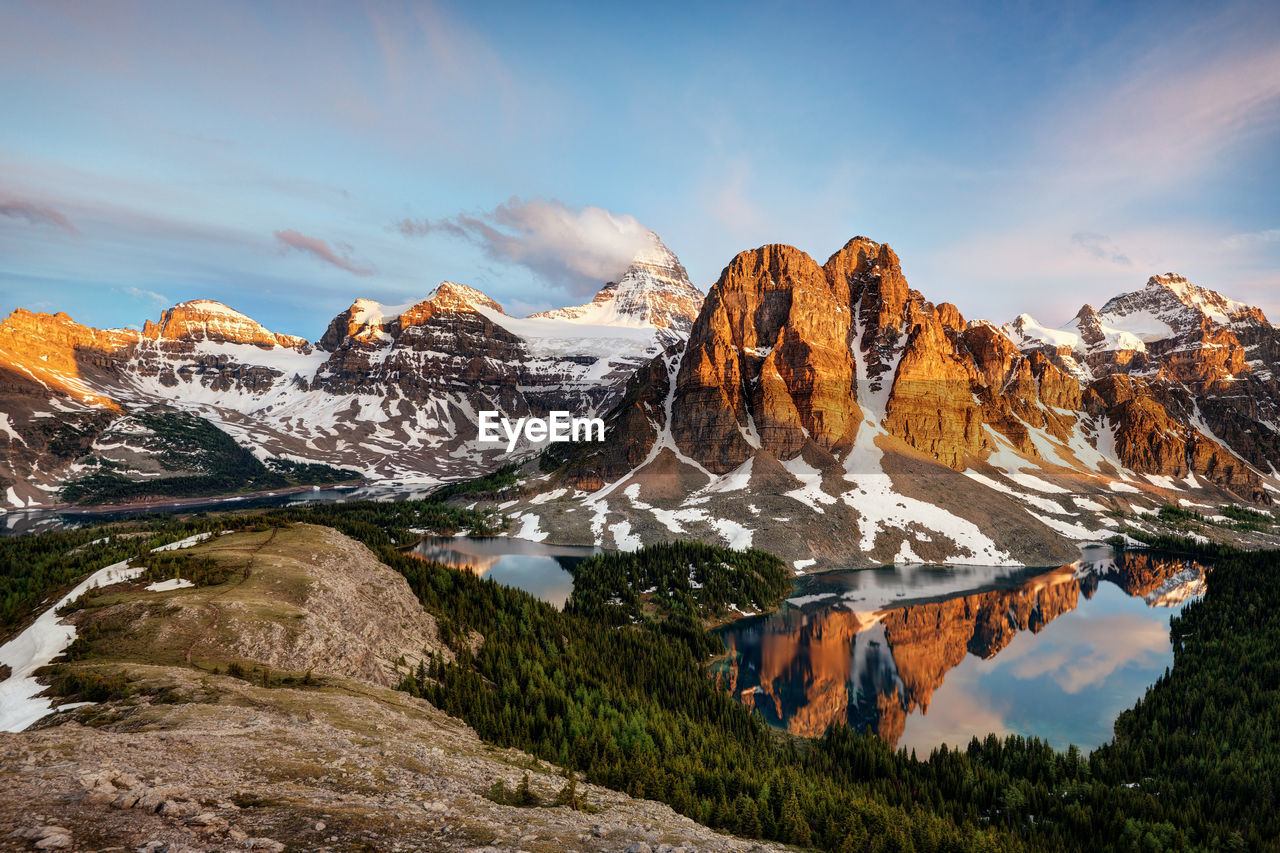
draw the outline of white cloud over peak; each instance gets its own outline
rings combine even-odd
[[[525,267],[551,283],[577,295],[591,295],[606,281],[617,280],[638,253],[652,246],[653,233],[634,217],[594,206],[570,207],[557,200],[533,199],[527,201],[514,197],[490,210],[472,214],[463,213],[437,220],[407,218],[395,223],[394,228],[406,236],[420,236],[435,233],[443,233],[470,241],[496,260]]]

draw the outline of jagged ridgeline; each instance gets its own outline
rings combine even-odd
[[[200,299],[178,304],[139,331],[93,329],[66,315],[15,311],[0,324],[0,502],[5,507],[44,505],[58,500],[58,488],[86,473],[76,466],[114,443],[110,430],[123,419],[158,408],[183,410],[206,419],[261,457],[294,460],[353,470],[373,481],[434,478],[445,482],[482,474],[510,461],[503,446],[477,446],[476,412],[493,409],[517,419],[563,409],[585,417],[610,408],[629,375],[672,341],[683,340],[703,299],[676,258],[653,234],[647,246],[589,303],[525,317],[509,316],[498,303],[467,285],[445,281],[421,299],[394,306],[360,298],[338,314],[316,341],[274,332],[218,301]]]
[[[890,246],[859,237],[821,264],[791,246],[771,245],[737,255],[711,289],[683,347],[675,345],[635,372],[607,420],[608,443],[556,448],[543,455],[541,468],[551,473],[517,509],[534,529],[561,531],[608,546],[690,536],[713,542],[764,547],[794,562],[826,557],[869,564],[918,561],[1048,565],[1074,558],[1073,542],[1118,536],[1167,504],[1192,499],[1208,507],[1256,503],[1264,515],[1280,488],[1280,389],[1276,377],[1280,333],[1260,312],[1172,275],[1153,276],[1142,290],[1113,299],[1099,312],[1090,308],[1060,330],[1042,327],[1025,315],[1006,327],[965,319],[955,305],[932,303],[909,285]],[[577,495],[585,512],[558,499],[565,491]]]
[[[423,299],[394,307],[359,298],[314,342],[269,331],[244,315],[209,299],[181,303],[139,332],[92,329],[65,316],[16,311],[0,325],[0,487],[8,507],[49,505],[69,482],[95,475],[78,499],[128,491],[119,478],[207,477],[216,472],[98,469],[141,415],[160,408],[202,417],[258,456],[355,471],[369,482],[448,482],[488,473],[512,462],[505,445],[477,443],[477,412],[542,418],[557,410],[584,417],[608,415],[606,443],[582,448],[554,447],[513,511],[527,537],[554,532],[562,542],[626,548],[684,537],[734,547],[761,546],[791,562],[817,560],[1053,565],[1072,558],[1075,542],[1120,536],[1166,504],[1253,505],[1264,513],[1280,489],[1280,333],[1260,311],[1168,273],[1054,328],[1024,315],[1007,325],[965,319],[955,305],[932,302],[909,286],[898,256],[887,244],[856,237],[821,263],[789,245],[765,245],[732,258],[704,300],[672,253],[654,237],[652,245],[589,303],[521,318],[470,286],[445,281]],[[276,468],[285,478],[315,482],[320,474]],[[540,448],[520,443],[514,455],[522,461]],[[1276,544],[1258,531],[1247,532],[1252,545]],[[201,491],[230,481],[201,479]]]

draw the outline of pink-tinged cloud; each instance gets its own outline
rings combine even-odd
[[[15,198],[0,198],[0,215],[16,219],[20,219],[34,225],[51,225],[61,229],[74,236],[79,236],[79,231],[64,214],[54,208],[29,201]]]
[[[493,259],[526,267],[548,281],[578,295],[593,295],[603,282],[616,280],[639,254],[653,248],[654,234],[634,217],[591,206],[572,208],[556,200],[535,199],[527,201],[514,197],[492,210],[472,215],[464,213],[438,220],[403,219],[391,226],[406,237],[442,233],[471,241]]]
[[[359,276],[368,276],[375,272],[374,267],[357,264],[350,256],[350,247],[344,245],[344,254],[340,254],[323,239],[306,236],[294,229],[273,232],[275,237],[285,247],[307,253],[324,262]]]

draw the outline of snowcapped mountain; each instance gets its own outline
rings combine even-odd
[[[653,326],[687,333],[696,318],[703,300],[703,294],[693,286],[678,258],[651,232],[652,246],[636,256],[619,280],[605,285],[590,303],[534,314],[534,318],[558,319],[587,324]]]
[[[432,483],[480,474],[510,460],[501,447],[476,444],[478,412],[487,408],[518,418],[559,409],[607,417],[609,442],[575,448],[563,445],[528,465],[528,489],[513,507],[520,536],[623,547],[684,536],[769,548],[805,567],[826,560],[1052,565],[1072,560],[1075,542],[1110,537],[1171,502],[1209,513],[1222,503],[1270,504],[1280,491],[1280,332],[1258,311],[1168,274],[1052,330],[1024,315],[1005,327],[964,319],[955,305],[931,303],[909,287],[889,246],[856,237],[822,264],[790,246],[770,245],[734,257],[703,302],[675,258],[655,239],[653,247],[587,305],[517,319],[473,287],[445,281],[423,299],[394,307],[360,298],[338,315],[315,344],[272,332],[222,304],[201,299],[176,306],[141,331],[91,329],[66,316],[16,311],[0,325],[0,484],[9,507],[52,503],[64,483],[91,475],[157,478],[174,474],[178,460],[198,472],[202,457],[166,446],[164,436],[216,426],[269,466],[322,462],[380,481]],[[186,421],[155,417],[176,410]]]
[[[1108,303],[1103,312],[1083,311],[1072,328],[1049,330],[1026,317],[1003,330],[986,321],[966,322],[954,305],[930,303],[904,281],[897,256],[884,244],[856,237],[822,265],[790,246],[769,245],[736,256],[710,291],[683,352],[669,351],[635,376],[608,423],[615,442],[582,449],[549,474],[531,472],[531,493],[514,511],[526,533],[553,531],[560,540],[629,548],[648,541],[692,536],[737,546],[758,545],[795,561],[797,569],[830,560],[1048,565],[1073,559],[1075,542],[1111,538],[1124,525],[1140,529],[1161,504],[1271,503],[1280,490],[1280,423],[1256,414],[1273,411],[1280,394],[1272,379],[1277,331],[1258,312],[1167,275]]]
[[[131,415],[160,407],[197,415],[218,426],[260,458],[322,463],[358,471],[370,479],[430,483],[479,474],[499,464],[500,448],[475,444],[477,412],[490,408],[511,417],[540,416],[558,408],[586,417],[610,408],[633,372],[684,336],[701,296],[689,283],[677,259],[655,238],[655,250],[640,255],[619,284],[607,284],[596,304],[608,304],[611,310],[520,318],[508,316],[497,302],[472,287],[445,281],[422,300],[391,307],[361,298],[336,317],[316,343],[269,331],[245,315],[210,299],[177,304],[140,331],[91,329],[66,316],[16,311],[0,325],[0,439],[0,491],[10,507],[51,503],[66,480],[94,472],[119,444],[117,436],[137,434]],[[131,441],[129,477],[161,476],[141,451],[156,442],[150,437]],[[120,459],[111,459],[109,471],[120,471]]]
[[[1039,351],[1080,381],[1107,395],[1111,389],[1135,387],[1160,399],[1162,407],[1258,471],[1275,476],[1280,457],[1280,332],[1259,309],[1231,300],[1214,291],[1191,284],[1183,276],[1169,273],[1151,277],[1143,289],[1111,298],[1099,312],[1085,305],[1071,323],[1058,329],[1047,329],[1024,314],[1004,329],[1024,352]],[[1176,473],[1172,460],[1179,452],[1157,441],[1147,442],[1153,455],[1165,457],[1162,473]]]
[[[1193,344],[1201,348],[1207,344],[1220,343],[1221,332],[1231,332],[1240,355],[1245,356],[1245,348],[1238,338],[1242,333],[1257,351],[1261,342],[1253,338],[1274,336],[1274,330],[1259,309],[1228,299],[1214,291],[1191,284],[1181,274],[1171,273],[1151,277],[1143,289],[1110,299],[1099,312],[1086,304],[1067,325],[1051,330],[1024,313],[1004,328],[1007,334],[1024,349],[1043,348],[1071,362],[1072,372],[1089,379],[1112,372],[1136,373],[1158,371],[1162,354]],[[1223,363],[1227,376],[1241,371],[1242,361],[1233,359]],[[1251,366],[1267,369],[1260,361]]]

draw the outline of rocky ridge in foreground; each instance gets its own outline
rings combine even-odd
[[[782,849],[720,835],[660,805],[580,782],[577,793],[591,811],[551,805],[566,783],[560,769],[515,750],[500,750],[483,744],[472,729],[422,700],[387,687],[389,669],[411,667],[414,655],[441,652],[431,617],[423,613],[402,576],[379,562],[367,549],[328,528],[300,526],[220,536],[183,552],[246,571],[242,582],[152,592],[139,580],[96,590],[94,604],[72,615],[89,646],[57,672],[61,680],[73,675],[83,684],[128,685],[127,695],[64,709],[23,733],[0,733],[0,827],[0,850],[131,850],[163,851],[266,850],[737,851]],[[544,807],[519,807],[492,802],[486,795],[497,781],[514,791],[526,776]]]

